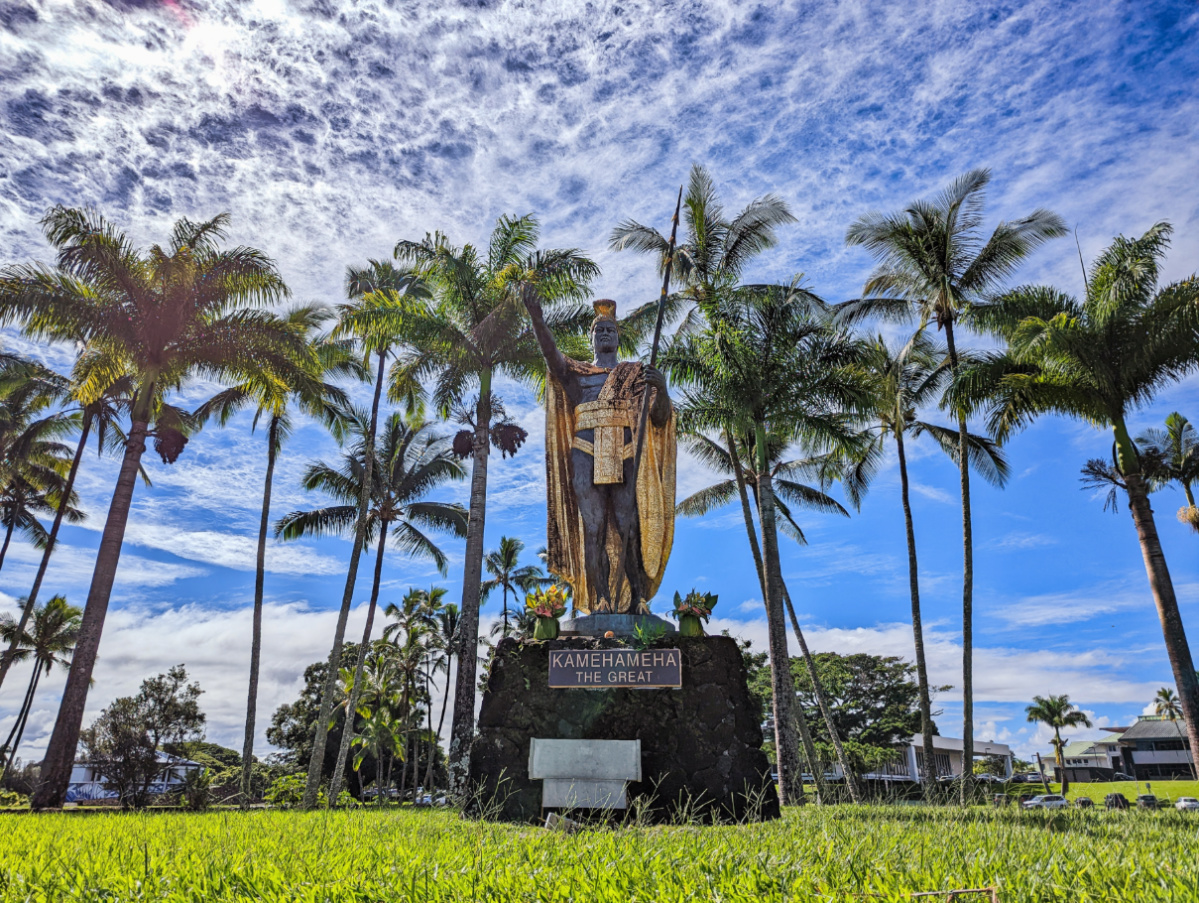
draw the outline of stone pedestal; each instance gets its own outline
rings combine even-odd
[[[646,634],[656,631],[664,635],[673,635],[677,633],[676,626],[667,620],[652,614],[618,614],[596,613],[560,621],[561,635],[565,637],[577,636],[594,637],[603,637],[609,630],[617,637],[634,637],[639,626]]]
[[[682,815],[722,821],[779,817],[779,807],[755,707],[749,695],[746,673],[736,641],[727,637],[684,638],[673,636],[656,644],[683,651],[683,689],[549,689],[548,657],[551,649],[589,650],[630,648],[619,640],[576,637],[541,643],[506,638],[494,649],[471,757],[470,783],[474,791],[473,812],[506,821],[535,822],[541,819],[542,782],[529,778],[528,767],[531,738],[566,739],[641,740],[642,780],[628,783],[629,804],[642,797],[650,817],[664,822]]]

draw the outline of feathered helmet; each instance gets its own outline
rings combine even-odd
[[[591,325],[591,332],[594,332],[596,326],[603,321],[607,321],[619,327],[616,315],[616,301],[609,299],[600,299],[593,302],[593,306],[596,314]]]

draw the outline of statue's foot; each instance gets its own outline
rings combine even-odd
[[[649,605],[646,600],[641,600],[636,607],[636,614],[641,615],[650,615],[651,611]]]
[[[612,612],[612,607],[610,601],[600,598],[597,602],[594,613],[599,614],[606,614]]]

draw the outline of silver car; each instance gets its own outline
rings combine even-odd
[[[1174,807],[1178,810],[1199,810],[1199,799],[1192,797],[1181,797],[1175,802]]]
[[[1057,794],[1049,794],[1047,795],[1040,795],[1023,803],[1023,809],[1063,809],[1069,806],[1068,800],[1064,796]]]

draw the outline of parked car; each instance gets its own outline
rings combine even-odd
[[[1022,808],[1026,802],[1033,800],[1037,796],[1034,794],[1030,794],[1027,793],[1018,795],[1018,802]]]
[[[1013,777],[1013,781],[1016,781],[1024,783],[1041,783],[1041,777],[1038,772],[1027,772]]]
[[[1158,800],[1156,796],[1152,794],[1142,794],[1137,796],[1136,801],[1137,808],[1152,810],[1158,809]]]
[[[1094,802],[1088,797],[1079,797],[1074,800],[1075,807],[1079,808],[1088,809],[1094,807]]]
[[[1048,794],[1036,796],[1026,802],[1022,803],[1023,809],[1056,809],[1067,808],[1069,804],[1068,800],[1063,796],[1059,794]]]
[[[1114,772],[1112,779],[1114,781],[1136,781],[1135,777],[1121,772]]]
[[[1123,794],[1117,793],[1106,794],[1104,801],[1105,808],[1109,810],[1125,810],[1129,808],[1129,801]]]
[[[1178,810],[1199,810],[1199,799],[1192,797],[1181,797],[1175,802],[1174,807]]]

